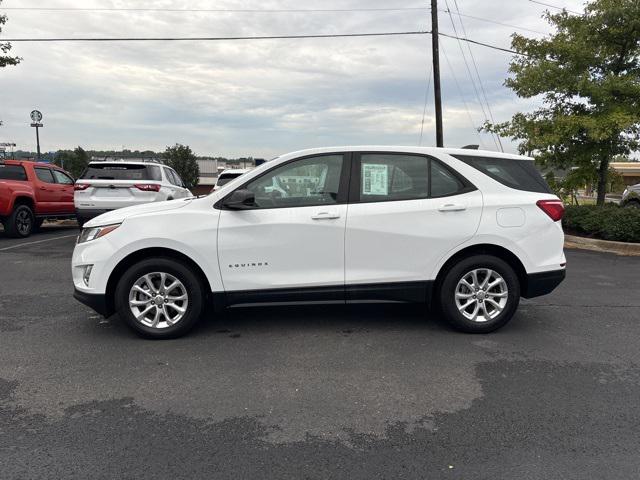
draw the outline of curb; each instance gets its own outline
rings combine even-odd
[[[565,234],[565,248],[570,248],[587,250],[610,253],[626,256],[640,256],[640,243],[632,243],[595,239],[569,235]]]

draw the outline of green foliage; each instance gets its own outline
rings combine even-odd
[[[12,48],[10,43],[6,42],[0,42],[0,68],[5,66],[16,65],[22,60],[20,57],[14,57],[7,55]],[[8,19],[6,15],[0,14],[0,34],[2,31],[2,25],[6,24]],[[3,2],[0,0],[0,4]]]
[[[567,206],[562,223],[567,232],[601,239],[628,242],[640,243],[640,209],[634,208],[621,208],[613,204],[607,204],[604,208],[593,206]]]
[[[74,151],[58,151],[55,156],[54,163],[59,166],[60,166],[70,173],[74,178],[78,179],[89,163],[89,157],[85,150],[78,146]]]
[[[556,179],[551,171],[544,176],[552,191],[561,198],[566,203],[578,205],[578,190],[588,186],[592,186],[598,183],[598,171],[591,165],[586,165],[570,170],[563,179]],[[608,178],[606,188],[606,192],[622,192],[624,189],[624,181],[622,176],[617,172],[610,168],[608,174]]]
[[[184,181],[187,188],[192,188],[198,184],[199,178],[199,167],[195,156],[189,146],[185,146],[177,143],[174,147],[167,147],[163,155],[166,164],[174,169]]]
[[[531,113],[518,113],[508,122],[500,124],[485,124],[484,129],[520,141],[519,148],[522,153],[534,154],[539,164],[567,169],[573,166],[597,171],[598,204],[603,206],[610,159],[616,155],[625,155],[638,148],[640,128],[640,3],[636,0],[595,0],[587,4],[584,15],[571,15],[565,11],[556,14],[546,13],[545,18],[556,29],[555,33],[541,39],[532,39],[516,34],[512,36],[512,48],[522,54],[511,61],[510,72],[514,75],[504,83],[524,99],[542,95],[543,106]]]

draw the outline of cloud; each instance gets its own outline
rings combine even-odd
[[[14,52],[24,58],[23,65],[0,70],[0,116],[6,124],[0,128],[0,140],[13,140],[23,149],[35,149],[28,114],[36,106],[44,112],[43,150],[74,147],[161,149],[176,142],[189,143],[198,154],[270,156],[296,149],[315,146],[362,143],[418,144],[431,51],[429,36],[375,38],[282,40],[222,42],[14,44]],[[428,12],[286,13],[74,12],[10,11],[4,37],[87,36],[209,36],[392,31],[428,29]],[[453,146],[480,142],[492,146],[491,138],[474,130],[485,118],[456,40],[442,39],[444,55],[441,60],[446,144]],[[516,110],[532,108],[536,102],[519,100],[501,84],[507,75],[509,55],[473,45],[472,49],[495,120],[506,121]],[[540,18],[541,6],[526,2],[483,2],[479,0],[458,0],[462,13],[545,31],[550,30]],[[497,45],[508,46],[511,28],[464,18],[468,36]],[[218,1],[215,8],[300,8],[297,3],[282,1]],[[327,8],[388,7],[388,2],[377,0],[364,3],[355,1],[305,3],[305,8]],[[424,144],[434,143],[432,89],[428,99]],[[81,6],[150,6],[149,2],[94,0]],[[154,8],[184,8],[184,2],[167,0],[151,2]],[[441,31],[454,33],[447,13],[440,13]],[[78,6],[78,1],[47,0],[49,6]],[[211,8],[211,2],[193,1],[188,8]],[[5,0],[3,6],[29,6],[18,0]],[[567,8],[581,8],[578,2],[570,1]],[[423,6],[417,2],[407,2],[406,6]],[[469,61],[468,46],[461,46]]]

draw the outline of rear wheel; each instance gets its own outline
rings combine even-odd
[[[128,269],[119,281],[115,294],[116,310],[129,326],[142,336],[158,339],[179,337],[187,333],[198,321],[202,313],[204,293],[200,280],[184,264],[169,258],[151,258],[135,264]]]
[[[640,201],[632,200],[627,203],[626,203],[624,207],[627,208],[631,208],[640,209]]]
[[[5,220],[4,224],[6,235],[17,238],[24,238],[29,236],[33,232],[35,225],[35,218],[32,209],[27,205],[17,205],[10,216]]]
[[[488,333],[501,327],[511,320],[518,306],[520,297],[520,287],[518,278],[511,266],[499,258],[487,255],[478,255],[463,259],[448,271],[441,285],[439,298],[442,312],[449,323],[459,330],[470,333]]]

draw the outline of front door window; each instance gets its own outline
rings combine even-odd
[[[337,203],[343,160],[343,155],[325,155],[298,160],[276,168],[246,185],[244,188],[251,191],[255,197],[255,209],[331,205]]]

